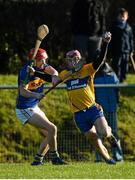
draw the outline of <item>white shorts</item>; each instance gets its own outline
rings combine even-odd
[[[22,123],[23,124],[24,124],[34,115],[32,114],[38,113],[42,112],[41,111],[39,107],[38,106],[34,106],[36,107],[33,107],[25,109],[17,109],[16,107],[16,114],[18,118]]]

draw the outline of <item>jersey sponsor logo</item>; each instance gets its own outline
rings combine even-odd
[[[29,82],[28,87],[29,90],[33,90],[38,88],[42,86],[44,84],[44,80],[40,79],[39,77],[38,79],[36,79],[32,81]]]
[[[72,86],[79,83],[79,79],[75,79],[77,80],[72,80],[71,82],[71,86]]]
[[[70,90],[78,89],[86,87],[88,84],[89,77],[84,77],[86,78],[78,79],[80,78],[76,79],[69,80],[65,83],[67,84],[67,89]]]

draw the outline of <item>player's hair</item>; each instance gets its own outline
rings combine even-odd
[[[128,11],[124,8],[119,8],[116,13],[117,16],[122,15],[126,14],[124,13],[128,14]]]

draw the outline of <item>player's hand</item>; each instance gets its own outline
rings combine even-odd
[[[31,74],[29,75],[32,76],[33,76],[35,72],[35,69],[33,67],[29,66],[27,68],[27,73]]]
[[[58,76],[56,75],[52,75],[52,84],[53,86],[58,83],[59,79],[60,80]]]
[[[102,40],[105,42],[109,43],[111,41],[112,35],[110,32],[106,32],[102,37]]]

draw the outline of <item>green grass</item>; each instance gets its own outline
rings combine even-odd
[[[17,76],[15,75],[7,75],[9,74],[5,75],[0,74],[0,84],[3,85],[16,85],[17,83]]]
[[[103,163],[90,163],[92,162],[80,163],[81,162],[75,163],[75,162],[65,166],[55,166],[50,164],[52,163],[47,163],[43,166],[33,167],[26,163],[22,164],[23,163],[17,164],[9,164],[3,163],[5,164],[0,164],[0,178],[9,179],[7,178],[14,179],[127,179],[131,179],[135,178],[135,164],[131,162],[128,162],[118,163],[114,166],[115,165],[110,165]]]
[[[128,74],[127,76],[127,80],[126,81],[130,84],[135,84],[135,73],[133,74]]]
[[[17,90],[13,90],[0,90],[0,133],[2,136],[0,134],[0,162],[6,162],[15,159],[15,162],[24,162],[24,158],[20,152],[28,153],[29,141],[32,144],[38,144],[40,135],[36,129],[29,125],[24,126],[20,123],[15,114],[15,99],[17,94]],[[118,109],[118,132],[121,139],[122,145],[124,152],[124,159],[128,160],[129,159],[134,159],[135,155],[135,125],[134,121],[135,109],[135,90],[131,88],[121,88],[120,105]],[[57,125],[59,131],[64,130],[69,130],[74,127],[73,137],[78,134],[78,130],[75,126],[73,120],[73,116],[70,109],[68,102],[67,94],[66,90],[60,89],[58,90],[54,90],[43,99],[40,104],[41,109],[45,112],[47,116],[53,123]],[[8,85],[15,84],[16,86],[17,80],[17,76],[13,75],[0,75],[0,84]],[[128,83],[135,84],[135,77],[133,74],[129,74],[127,78]],[[29,154],[31,160],[34,157],[32,152],[36,153],[36,146],[32,147]],[[64,143],[70,144],[70,136],[68,142],[63,140]],[[79,143],[83,146],[83,142],[79,139]],[[75,147],[73,144],[69,147],[72,151],[72,146]],[[61,146],[61,142],[58,142],[58,146]],[[1,166],[0,168],[0,177],[1,175]],[[89,166],[92,167],[92,164]],[[69,157],[70,159],[70,154]]]

